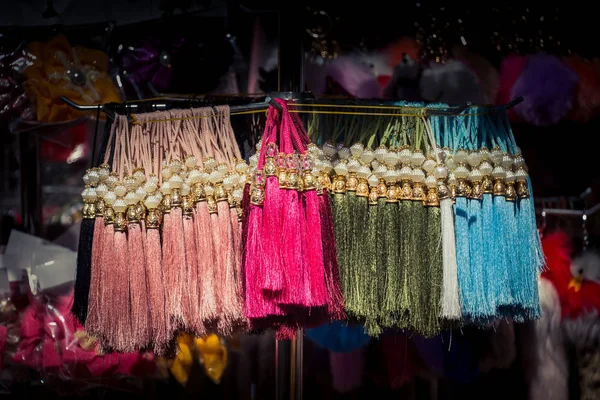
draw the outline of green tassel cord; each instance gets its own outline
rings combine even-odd
[[[382,251],[387,273],[385,284],[382,319],[385,326],[396,327],[400,327],[404,311],[402,307],[402,300],[401,296],[402,288],[402,268],[400,264],[400,227],[401,221],[399,217],[400,210],[397,202],[393,203],[386,202],[383,206],[382,225],[383,247]]]
[[[401,319],[402,326],[406,326],[410,320],[411,308],[411,298],[412,290],[410,286],[409,274],[410,268],[408,266],[409,259],[410,225],[408,222],[411,217],[411,201],[399,201],[398,212],[399,228],[398,232],[399,244],[399,250],[400,288],[400,309],[405,311]]]
[[[363,290],[364,296],[365,309],[363,310],[366,322],[365,326],[368,334],[372,336],[377,336],[382,333],[382,328],[379,322],[381,310],[381,302],[380,295],[386,272],[380,264],[379,259],[376,255],[381,251],[381,243],[378,228],[378,221],[379,205],[368,205],[367,213],[366,230],[364,252],[365,250],[365,264],[363,269],[367,272],[361,282],[361,290]]]
[[[349,252],[349,211],[348,199],[346,194],[334,193],[332,197],[332,201],[333,221],[338,259],[339,271],[342,290],[346,304],[348,304],[349,293],[348,289],[350,285],[349,281],[350,277]]]
[[[422,272],[426,275],[427,284],[424,299],[425,307],[423,317],[422,334],[425,336],[433,336],[439,333],[441,329],[439,316],[441,312],[441,301],[443,278],[443,255],[441,241],[441,213],[439,207],[426,207],[426,218],[424,244],[423,242],[426,269]]]
[[[346,301],[346,307],[348,311],[358,317],[365,317],[365,306],[364,293],[360,285],[362,277],[365,273],[364,252],[364,233],[366,225],[365,221],[367,209],[363,204],[360,197],[357,197],[355,191],[348,191],[346,195],[348,206],[348,222],[347,239],[348,245],[347,252],[347,277],[345,286],[343,288]]]

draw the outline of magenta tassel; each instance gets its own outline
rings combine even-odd
[[[324,275],[324,262],[322,242],[321,220],[319,202],[317,194],[315,190],[309,190],[304,192],[305,204],[305,216],[306,220],[305,225],[306,257],[308,273],[304,274],[305,280],[310,291],[310,307],[324,306],[329,303],[329,298]]]
[[[303,274],[304,274],[304,261],[302,252],[303,246],[304,219],[301,201],[299,192],[295,190],[286,190],[284,193],[284,219],[281,239],[282,245],[283,262],[286,267],[285,276],[286,280],[285,284],[285,288],[279,301],[282,305],[309,306],[307,302],[310,293],[305,293]]]
[[[278,183],[277,177],[273,176],[269,176],[266,181],[265,194],[265,198],[263,206],[263,235],[262,239],[265,247],[264,268],[262,283],[262,289],[272,291],[281,291],[284,286],[283,274],[284,275],[281,252],[282,218],[282,202],[283,194]]]

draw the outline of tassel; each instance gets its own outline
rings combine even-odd
[[[94,224],[94,231],[93,236],[91,274],[87,317],[86,317],[84,326],[88,329],[98,330],[100,320],[101,296],[102,281],[101,277],[102,273],[104,226],[104,221],[102,216],[96,216]]]
[[[443,264],[443,279],[442,302],[441,317],[450,320],[459,320],[461,317],[461,308],[459,296],[458,277],[456,255],[456,247],[453,205],[451,198],[440,199],[441,228],[442,232]]]
[[[248,235],[248,230],[250,206],[250,184],[245,184],[243,190],[241,205],[242,212],[241,213],[241,223],[240,246],[240,280],[242,289],[241,294],[244,300],[246,297],[246,282],[245,278],[246,270],[245,266],[246,256],[245,258]]]
[[[337,256],[339,267],[341,286],[346,303],[347,306],[349,302],[348,299],[350,285],[349,278],[350,269],[348,256],[349,252],[348,243],[349,214],[348,209],[348,201],[346,194],[334,193],[332,202],[333,222],[337,252]]]
[[[150,316],[153,351],[156,355],[160,356],[165,355],[169,339],[167,328],[167,320],[165,312],[165,295],[164,280],[162,266],[162,252],[160,238],[159,226],[153,227],[149,227],[147,222],[146,227],[146,241],[144,249],[146,262],[147,290],[149,295]]]
[[[206,334],[201,313],[200,304],[200,283],[199,276],[198,255],[195,222],[193,218],[193,207],[188,198],[183,201],[183,209],[185,213],[182,223],[183,227],[186,267],[185,279],[187,280],[187,293],[183,297],[183,313],[188,325],[188,330],[198,337],[200,337]]]
[[[383,236],[382,244],[383,248],[381,249],[385,262],[387,279],[385,280],[383,308],[383,318],[385,326],[397,326],[400,322],[404,313],[401,302],[401,291],[402,287],[400,261],[399,246],[400,230],[399,207],[397,203],[385,202],[382,207],[383,211],[382,230],[378,233]]]
[[[384,287],[380,284],[384,282],[385,272],[385,266],[378,264],[378,258],[374,256],[381,251],[379,244],[380,235],[378,229],[378,205],[367,204],[366,230],[364,247],[365,257],[364,273],[359,282],[361,289],[364,293],[364,306],[359,316],[365,318],[365,326],[367,333],[371,336],[378,336],[382,331],[379,321],[381,314],[381,301],[380,290]]]
[[[411,231],[412,224],[410,220],[415,217],[412,213],[412,201],[407,201],[399,200],[398,218],[401,222],[398,241],[399,251],[400,284],[400,297],[399,302],[401,310],[405,310],[405,314],[403,317],[402,326],[407,325],[411,318],[413,302],[411,296],[413,289],[411,286],[413,265],[409,256],[413,248],[412,242],[416,239]],[[385,274],[384,276],[379,279],[385,279]],[[375,234],[377,234],[376,226],[375,228]]]
[[[522,270],[518,259],[519,253],[522,253],[522,248],[520,243],[517,223],[516,218],[516,209],[514,201],[507,201],[504,196],[494,196],[494,206],[499,208],[503,217],[505,241],[506,244],[505,251],[506,268],[502,270],[503,275],[501,280],[505,280],[507,285],[504,290],[508,287],[513,299],[513,304],[509,311],[516,322],[524,322],[524,310],[528,308],[528,300],[530,289],[529,271],[526,269]],[[508,245],[514,243],[513,249]]]
[[[92,253],[95,225],[95,217],[93,218],[86,218],[82,219],[79,240],[77,258],[76,276],[74,288],[74,299],[72,308],[72,312],[80,323],[84,326],[87,316],[91,275]]]
[[[525,306],[529,313],[529,318],[534,319],[539,316],[540,310],[538,296],[537,276],[543,269],[545,265],[544,253],[542,251],[540,238],[536,224],[534,203],[531,195],[518,199],[517,210],[517,230],[519,245],[519,267],[525,279],[526,291]],[[532,193],[531,184],[527,177],[528,194]]]
[[[304,191],[305,207],[305,223],[306,257],[308,273],[305,276],[305,284],[309,284],[310,302],[311,307],[327,306],[329,302],[329,298],[327,288],[325,282],[325,275],[324,256],[322,244],[321,216],[319,208],[319,200],[315,189]]]
[[[223,290],[225,274],[225,260],[227,249],[226,242],[224,244],[226,232],[223,232],[221,222],[218,213],[218,207],[213,196],[209,196],[207,202],[210,216],[209,218],[211,230],[210,238],[212,241],[212,246],[214,254],[214,264],[212,265],[214,280],[214,296],[216,308],[216,318],[219,320],[225,317],[223,307]]]
[[[141,227],[140,223],[135,220],[130,220],[128,227],[127,250],[129,273],[129,279],[131,307],[132,347],[136,350],[144,349],[150,342],[150,334],[149,305],[143,243]]]
[[[329,301],[328,304],[328,313],[332,320],[340,320],[345,318],[344,305],[344,300],[340,284],[339,270],[337,256],[337,250],[336,245],[332,211],[329,194],[326,192],[318,196],[320,213],[322,217],[321,229],[322,235],[324,257],[325,275],[325,280],[327,288]]]
[[[306,292],[304,284],[304,275],[305,267],[304,258],[302,253],[304,237],[305,223],[300,195],[296,189],[289,189],[284,192],[284,207],[282,237],[282,251],[284,263],[287,267],[286,274],[286,285],[282,297],[278,300],[281,304],[305,307],[309,307],[310,292]]]
[[[239,216],[235,206],[230,206],[230,219],[231,227],[233,235],[233,250],[235,270],[234,271],[234,275],[236,290],[236,295],[238,299],[240,306],[240,314],[242,311],[242,287],[241,283],[242,279],[241,270],[241,225]]]
[[[428,266],[424,264],[423,255],[423,248],[425,241],[424,228],[424,224],[426,220],[426,211],[422,203],[418,201],[411,200],[405,203],[409,214],[405,224],[406,228],[405,234],[408,236],[406,245],[407,249],[405,261],[405,268],[407,268],[408,294],[410,303],[408,321],[408,326],[417,332],[421,333],[424,317],[427,312],[424,308],[426,305],[424,293],[428,290],[430,283],[425,280],[425,275],[423,272]]]
[[[483,239],[482,202],[476,199],[467,199],[468,224],[469,234],[468,238],[469,242],[469,260],[470,264],[469,268],[472,293],[472,297],[471,310],[465,314],[469,315],[476,316],[485,320],[494,316],[496,311],[495,298],[492,294],[486,291],[485,263],[484,256],[486,253],[482,252],[483,246]]]
[[[215,289],[217,283],[215,273],[215,268],[216,262],[212,236],[216,234],[211,226],[211,218],[207,201],[203,200],[196,204],[195,211],[195,216],[196,234],[198,269],[200,304],[200,308],[205,325],[217,319],[217,307]]]
[[[176,332],[186,327],[183,311],[182,302],[183,296],[182,292],[183,286],[180,281],[183,277],[185,269],[185,250],[183,240],[183,234],[182,215],[181,208],[177,207],[173,207],[164,215],[163,222],[163,261],[166,284],[167,314],[169,323],[168,328],[170,337],[176,336]]]
[[[239,323],[241,311],[237,295],[235,277],[235,257],[233,253],[233,233],[230,220],[229,205],[225,199],[217,203],[220,228],[223,253],[220,254],[223,257],[222,272],[220,279],[222,304],[221,317],[219,321],[219,329],[222,334],[229,335],[235,326]]]
[[[484,194],[484,201],[486,201],[485,196],[488,196],[489,200],[492,204],[492,232],[487,241],[486,249],[490,257],[490,263],[488,267],[489,272],[487,278],[488,285],[493,285],[493,292],[496,299],[496,304],[503,309],[511,308],[518,303],[517,299],[513,297],[514,293],[511,289],[508,265],[508,250],[506,241],[507,233],[505,232],[508,227],[505,217],[505,208],[506,202],[503,196],[493,196],[490,194]],[[503,312],[499,309],[498,313]]]
[[[101,283],[98,306],[98,323],[96,327],[87,325],[86,319],[86,329],[90,333],[104,340],[110,335],[114,335],[114,322],[107,317],[111,314],[108,310],[111,306],[112,292],[114,285],[111,284],[111,280],[116,263],[114,242],[115,234],[113,222],[109,222],[105,219],[105,226],[103,231],[102,246],[101,272],[100,279]]]
[[[424,328],[422,332],[424,336],[429,337],[436,335],[440,332],[441,327],[439,317],[441,310],[441,300],[442,292],[440,288],[443,284],[443,262],[441,218],[441,209],[435,206],[430,207],[426,207],[425,241],[426,249],[424,253],[426,261],[426,281],[429,282],[428,289],[426,293],[426,309]]]
[[[458,278],[460,293],[460,298],[463,315],[472,318],[477,318],[476,297],[473,286],[470,268],[469,249],[469,228],[467,199],[462,196],[457,196],[454,211],[456,247],[456,258],[458,270]]]
[[[248,319],[258,319],[266,317],[268,313],[265,303],[263,292],[257,284],[259,279],[256,275],[260,268],[261,258],[263,255],[263,244],[260,237],[260,233],[262,225],[262,208],[252,204],[249,211],[247,229],[247,240],[245,248],[245,284],[246,291],[245,314]]]
[[[351,226],[349,232],[351,268],[351,275],[349,279],[352,284],[349,290],[353,297],[352,306],[348,305],[348,310],[362,319],[366,318],[370,314],[369,310],[371,306],[368,302],[368,292],[369,288],[368,283],[371,272],[368,267],[368,262],[374,253],[370,253],[367,249],[367,231],[368,205],[366,197],[355,195],[355,192],[351,191],[347,193],[348,199],[349,211]]]
[[[280,190],[278,181],[276,176],[268,176],[266,180],[265,190],[266,190],[263,208],[263,230],[264,236],[263,240],[265,252],[264,257],[264,272],[261,285],[262,289],[274,292],[282,291],[284,287],[282,255],[281,251],[282,223],[283,219],[282,210],[282,201],[284,197],[284,193]]]
[[[109,279],[107,283],[110,298],[112,303],[108,310],[108,314],[107,318],[114,327],[114,338],[109,342],[114,349],[119,352],[130,352],[135,350],[132,340],[131,311],[128,260],[128,245],[126,232],[115,229],[114,240],[114,263],[111,267],[108,273]]]
[[[345,195],[348,207],[348,215],[353,217],[348,219],[349,226],[346,230],[347,236],[348,249],[347,258],[347,269],[344,289],[344,293],[346,301],[346,306],[349,311],[356,315],[364,315],[361,309],[360,294],[359,289],[357,285],[360,279],[359,275],[363,265],[360,260],[361,254],[358,247],[361,235],[360,226],[357,213],[359,206],[355,191],[347,191]]]

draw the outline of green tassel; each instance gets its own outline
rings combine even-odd
[[[401,317],[400,325],[407,326],[410,320],[411,306],[412,305],[410,297],[412,291],[410,286],[409,273],[411,269],[408,265],[409,261],[410,237],[409,233],[410,229],[409,220],[411,217],[411,206],[412,202],[408,201],[400,201],[398,212],[399,228],[398,232],[400,280],[400,308],[405,311]]]
[[[348,295],[347,290],[349,286],[348,281],[349,277],[348,258],[349,253],[348,244],[348,229],[349,225],[348,210],[348,200],[346,194],[333,193],[332,204],[333,221],[336,244],[341,285],[345,300],[347,303]]]
[[[346,306],[349,311],[359,317],[365,318],[369,313],[369,306],[367,298],[367,291],[364,286],[364,282],[370,275],[366,266],[368,258],[371,254],[366,249],[365,235],[367,227],[368,209],[367,198],[356,196],[355,192],[347,192],[348,204],[348,217],[350,228],[348,232],[349,253],[348,264],[349,274],[347,291],[349,295],[346,299]]]
[[[343,288],[346,302],[346,309],[353,314],[360,315],[359,294],[357,290],[356,283],[357,282],[360,264],[358,259],[359,255],[356,246],[357,245],[358,225],[356,217],[358,202],[354,191],[348,191],[345,196],[347,200],[348,211],[347,212],[347,244],[346,275],[345,284]]]
[[[410,308],[410,317],[409,322],[411,329],[420,334],[424,328],[427,311],[426,295],[428,282],[425,272],[426,268],[424,254],[427,251],[424,246],[426,211],[422,203],[417,201],[411,201],[408,205],[410,210],[410,214],[407,221],[408,249],[406,268],[409,268],[408,273]]]
[[[380,233],[383,237],[383,251],[386,262],[387,279],[384,292],[383,315],[385,326],[396,327],[399,323],[402,315],[401,300],[400,296],[402,288],[399,243],[400,222],[399,217],[399,208],[397,203],[387,203],[384,205],[383,220],[383,229]]]
[[[441,301],[443,282],[443,255],[441,241],[441,215],[439,207],[425,207],[426,213],[424,245],[425,265],[423,272],[426,276],[427,285],[423,288],[425,296],[424,300],[425,302],[422,334],[425,336],[433,336],[439,333],[441,329],[439,317],[441,310]]]
[[[366,222],[366,231],[364,243],[364,270],[367,272],[361,282],[361,290],[365,292],[364,300],[365,304],[364,315],[366,321],[365,326],[368,334],[372,336],[377,336],[382,333],[382,329],[379,323],[379,319],[381,311],[381,306],[379,302],[380,283],[385,277],[385,272],[378,268],[378,259],[376,256],[380,250],[379,246],[378,217],[378,205],[365,205],[367,209],[366,213],[367,217]]]
[[[377,208],[376,229],[376,251],[373,255],[376,260],[377,270],[376,281],[377,290],[375,294],[376,302],[378,309],[377,317],[380,324],[384,324],[385,314],[383,309],[384,303],[384,291],[387,284],[387,260],[385,250],[385,243],[384,236],[386,203],[384,198],[379,198],[377,206],[371,206]]]

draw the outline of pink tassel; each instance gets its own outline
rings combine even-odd
[[[89,292],[88,309],[87,317],[85,323],[86,330],[90,332],[94,331],[97,332],[100,326],[100,314],[102,281],[101,277],[102,271],[103,254],[104,222],[103,217],[96,217],[94,227],[92,248],[91,273],[90,288]]]
[[[129,283],[128,258],[127,254],[128,248],[126,232],[116,231],[114,235],[114,263],[110,266],[110,270],[107,275],[107,294],[112,303],[108,310],[108,318],[114,328],[114,338],[108,341],[116,351],[123,352],[129,352],[134,350],[132,339],[131,310]]]
[[[337,258],[337,252],[332,219],[332,212],[329,194],[325,190],[322,195],[318,196],[320,214],[321,216],[321,232],[323,255],[325,270],[325,281],[327,288],[329,300],[328,305],[328,310],[329,314],[333,320],[340,320],[346,317],[345,310],[345,305],[342,292],[340,285],[339,270]]]
[[[230,219],[229,205],[226,200],[217,202],[221,239],[223,252],[221,254],[223,262],[221,266],[223,267],[221,278],[222,317],[219,322],[219,329],[222,334],[228,335],[239,322],[241,313],[240,304],[237,295],[235,276],[235,268],[236,270],[234,251],[233,247],[234,243],[233,232]]]
[[[311,307],[325,306],[329,303],[329,298],[327,288],[325,284],[323,250],[321,232],[321,220],[319,206],[319,200],[315,190],[308,190],[304,192],[305,204],[305,211],[306,223],[305,221],[306,258],[308,271],[305,275],[306,286],[310,294],[309,302]]]
[[[301,193],[296,190],[290,189],[284,192],[283,219],[282,245],[283,263],[286,267],[286,271],[285,275],[286,279],[285,289],[280,299],[280,304],[300,306],[309,306],[308,301],[310,297],[310,292],[305,291],[304,282],[304,269],[305,269],[303,253],[304,244],[303,244],[305,224],[301,200]]]
[[[265,198],[263,206],[263,235],[262,239],[265,249],[262,282],[261,289],[272,291],[281,291],[284,287],[282,257],[281,252],[282,218],[282,204],[283,194],[279,186],[278,181],[276,176],[268,176],[266,180],[265,191]]]
[[[150,307],[150,318],[152,330],[152,340],[154,353],[158,355],[164,355],[166,350],[169,339],[167,328],[167,319],[165,313],[165,292],[162,267],[162,255],[159,230],[154,228],[146,229],[146,241],[144,249],[145,253],[147,273],[147,290],[150,297],[149,301]]]
[[[188,291],[183,297],[184,305],[184,314],[185,318],[188,323],[188,328],[198,337],[202,336],[206,333],[204,327],[200,310],[199,282],[198,271],[198,263],[196,243],[195,225],[192,215],[183,215],[183,226],[185,249],[186,263],[187,271],[186,275]]]
[[[234,261],[236,268],[234,272],[235,278],[237,295],[240,302],[242,302],[241,293],[242,295],[241,262],[241,223],[240,223],[237,211],[235,207],[230,207],[230,219],[231,227],[233,235],[233,247]]]
[[[176,325],[179,329],[186,330],[188,329],[188,322],[185,316],[184,309],[184,305],[187,304],[187,298],[189,295],[189,288],[187,281],[186,270],[187,272],[185,253],[185,241],[183,223],[183,215],[181,207],[173,207],[171,210],[171,215],[173,227],[173,245],[175,250],[174,255],[175,257],[173,262],[177,267],[177,272],[175,285],[177,285],[177,295],[179,299],[178,311],[181,315],[174,319],[178,321]]]
[[[177,232],[178,227],[177,222],[181,220],[181,209],[173,208],[169,212],[164,214],[163,223],[163,262],[166,285],[166,309],[168,321],[168,327],[169,337],[173,337],[179,329],[183,328],[184,317],[183,317],[181,288],[179,281],[181,270],[185,270],[185,249],[181,250],[179,245],[183,246],[183,235],[182,228]],[[182,237],[178,238],[179,234]]]
[[[214,291],[214,295],[216,307],[216,315],[218,319],[223,318],[223,309],[222,307],[223,297],[222,289],[223,291],[224,269],[224,258],[226,255],[227,247],[224,242],[225,238],[225,234],[221,229],[222,227],[218,213],[216,211],[210,213],[210,224],[212,245],[214,250],[215,260],[214,264],[212,266],[215,282]],[[209,206],[210,211],[211,206]]]
[[[131,340],[133,348],[136,350],[144,349],[150,342],[150,337],[149,302],[147,289],[144,250],[141,227],[140,223],[128,223],[128,233],[127,250],[129,270],[129,283],[130,291],[129,296],[131,300],[131,317],[132,333]]]
[[[260,267],[261,258],[263,255],[263,244],[260,236],[261,228],[263,221],[263,211],[261,207],[250,204],[248,217],[247,232],[247,240],[244,253],[246,299],[245,304],[245,314],[247,318],[252,319],[262,318],[267,316],[266,308],[264,302],[264,296],[260,287],[257,283],[258,278],[256,275],[257,271]]]
[[[200,201],[196,206],[195,223],[196,221],[196,234],[198,261],[198,271],[200,290],[200,307],[205,324],[212,322],[217,318],[217,306],[215,294],[216,279],[215,272],[215,255],[212,236],[214,234],[211,228],[211,219],[208,207],[207,201]]]
[[[114,321],[109,318],[110,312],[108,311],[111,307],[111,300],[113,295],[114,285],[110,285],[116,263],[114,242],[115,234],[113,224],[106,224],[103,230],[102,249],[100,276],[101,284],[98,303],[98,322],[96,327],[87,327],[88,320],[86,323],[86,328],[90,333],[99,337],[105,341],[110,335],[114,335],[115,329]]]

